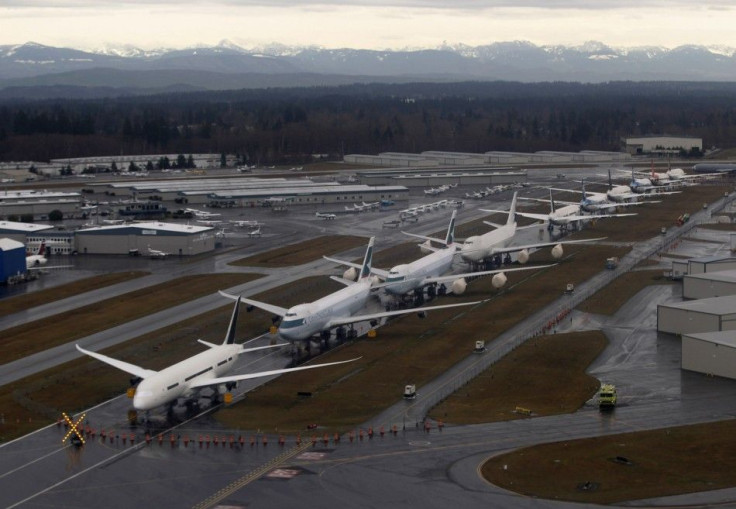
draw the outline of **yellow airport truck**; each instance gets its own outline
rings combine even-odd
[[[617,400],[617,394],[616,387],[612,384],[602,384],[599,390],[598,394],[598,398],[599,408],[606,409],[615,407]]]

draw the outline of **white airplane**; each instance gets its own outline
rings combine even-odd
[[[148,246],[148,254],[150,258],[155,259],[161,259],[166,258],[169,254],[169,253],[162,251],[154,249],[153,250],[149,244]]]
[[[552,265],[509,269],[505,270],[501,269],[468,273],[445,275],[451,268],[459,246],[455,242],[454,233],[457,211],[453,210],[445,239],[439,239],[405,232],[401,233],[428,241],[420,246],[423,252],[430,251],[427,255],[408,264],[397,265],[388,271],[372,268],[371,271],[386,282],[375,286],[384,288],[387,293],[400,296],[426,287],[424,286],[451,283],[450,287],[453,293],[457,295],[463,294],[467,286],[466,278],[471,278],[480,276],[493,275],[492,285],[496,288],[500,288],[505,285],[507,279],[504,272],[544,268]],[[351,267],[350,272],[345,274],[345,279],[354,279],[354,270],[362,268],[358,264],[324,256],[326,260]],[[431,242],[442,244],[442,248],[432,247]]]
[[[655,172],[653,164],[648,175],[651,182],[656,186],[681,185],[698,180],[714,178],[712,175],[701,174],[693,175],[686,174],[682,168],[673,168],[663,173]]]
[[[38,268],[45,265],[48,261],[45,255],[45,241],[42,241],[36,254],[26,256],[26,268],[31,269]]]
[[[552,196],[552,191],[550,188],[550,197],[549,201],[550,207],[550,214],[543,214],[523,212],[516,212],[516,214],[525,217],[542,221],[546,223],[548,230],[552,230],[555,225],[562,229],[566,229],[568,225],[596,218],[624,217],[635,215],[637,213],[611,214],[601,214],[589,215],[581,214],[581,204],[569,204],[559,208],[555,206],[555,202]],[[525,198],[529,200],[546,202],[548,200],[542,200],[530,198]]]
[[[362,208],[370,210],[379,209],[381,204],[379,200],[375,202],[371,202],[367,203],[366,202],[362,202]]]
[[[602,238],[549,242],[521,245],[511,245],[518,230],[527,228],[538,227],[538,222],[518,229],[515,218],[516,213],[517,192],[514,191],[510,211],[490,211],[508,213],[506,224],[498,224],[486,221],[484,223],[494,227],[496,229],[481,235],[469,237],[463,244],[460,250],[461,257],[467,262],[476,263],[496,259],[500,261],[501,256],[508,255],[513,252],[518,253],[516,260],[523,264],[529,260],[529,251],[552,246],[551,254],[556,260],[563,256],[563,244],[588,243],[604,239]]]
[[[202,219],[211,219],[216,217],[220,217],[222,215],[219,213],[213,213],[196,209],[189,208],[185,208],[184,211],[192,214],[196,217]]]
[[[642,205],[646,203],[658,203],[661,201],[655,201],[647,200],[627,202],[612,202],[609,198],[608,193],[604,193],[587,191],[585,187],[585,182],[583,179],[582,184],[582,198],[578,205],[581,210],[588,212],[595,213],[606,210],[622,207]],[[551,190],[564,192],[577,193],[575,190],[562,188],[550,188]],[[561,201],[556,202],[568,205],[574,205],[573,203]],[[642,195],[634,194],[633,197],[637,198]],[[621,186],[626,187],[627,191],[629,187]]]
[[[247,235],[250,237],[260,237],[261,235],[261,231],[260,227],[257,227],[257,228],[248,232]]]
[[[197,219],[196,222],[200,223],[205,226],[211,227],[215,227],[223,222],[221,220],[203,219]]]
[[[231,220],[230,223],[231,223],[238,227],[258,227],[263,226],[263,223],[259,223],[258,221],[254,220]]]
[[[330,213],[324,213],[316,212],[315,215],[318,218],[326,220],[332,220],[336,219],[337,215]]]
[[[362,212],[366,210],[366,208],[362,205],[360,205],[356,203],[354,203],[352,207],[348,206],[344,206],[345,210],[348,212]]]
[[[371,237],[369,241],[357,282],[333,276],[332,279],[345,285],[346,287],[310,303],[296,305],[288,309],[258,301],[228,294],[220,291],[221,296],[239,300],[249,305],[249,310],[256,307],[283,318],[279,326],[278,331],[281,337],[290,341],[305,340],[318,333],[327,338],[331,329],[363,321],[377,322],[381,318],[413,313],[417,313],[422,316],[431,310],[472,305],[479,303],[473,302],[355,315],[357,311],[364,307],[370,295],[375,279],[371,274],[372,255],[375,238]]]
[[[229,376],[225,376],[233,367],[239,355],[263,349],[280,347],[287,344],[280,344],[251,348],[247,348],[242,344],[235,343],[235,336],[239,305],[239,301],[236,301],[230,323],[223,343],[219,345],[201,340],[197,340],[209,349],[157,372],[84,349],[76,345],[77,351],[108,364],[141,379],[133,398],[133,406],[136,410],[147,411],[168,404],[174,404],[179,397],[190,398],[203,388],[208,387],[231,390],[239,381],[352,362],[358,359],[328,363]]]

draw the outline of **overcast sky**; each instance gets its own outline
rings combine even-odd
[[[276,42],[289,45],[315,45],[331,48],[345,47],[375,49],[419,48],[461,43],[474,46],[502,41],[525,40],[537,44],[577,45],[593,39],[617,47],[652,45],[671,48],[684,44],[698,44],[736,47],[736,9],[732,0],[698,2],[681,0],[381,0],[374,1],[352,0],[141,0],[1,0],[0,5],[0,44],[19,44],[30,41],[55,46],[95,49],[105,46],[128,44],[145,49],[190,47],[196,45],[214,45],[225,39],[243,46],[261,45]]]

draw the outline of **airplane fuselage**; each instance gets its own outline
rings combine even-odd
[[[215,346],[201,353],[168,367],[141,381],[136,390],[133,400],[133,405],[136,410],[146,411],[170,403],[180,397],[185,397],[191,394],[190,386],[194,383],[204,379],[212,379],[223,375],[230,371],[238,357],[241,346],[233,344]]]
[[[278,330],[281,337],[290,341],[303,340],[307,339],[313,335],[327,329],[330,321],[335,318],[347,317],[354,314],[364,306],[370,294],[371,284],[370,278],[366,278],[311,303],[298,305],[290,308],[284,316]]]
[[[388,293],[395,295],[403,295],[421,287],[425,278],[439,276],[449,271],[452,265],[454,256],[456,252],[454,245],[450,246],[429,254],[408,264],[396,266],[390,270],[386,283],[388,284],[385,288]]]
[[[510,224],[506,224],[496,229],[478,236],[468,238],[463,244],[461,248],[460,254],[463,260],[467,262],[479,262],[494,255],[494,249],[507,247],[511,243],[516,231],[516,222]]]

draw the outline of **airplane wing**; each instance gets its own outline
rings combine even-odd
[[[48,266],[40,265],[39,266],[35,266],[27,267],[27,270],[31,271],[32,270],[37,270],[39,271],[55,269],[70,268],[75,267],[72,265]]]
[[[360,357],[349,360],[305,366],[302,366],[294,368],[287,368],[267,371],[222,377],[201,380],[190,385],[191,388],[203,387],[222,384],[256,378],[269,376],[286,373],[336,365],[343,364],[355,361],[361,358]]]
[[[401,233],[406,235],[424,240],[428,240],[434,242],[436,242],[443,245],[447,245],[446,241],[443,239],[416,234],[403,231]]]
[[[257,301],[234,295],[232,295],[222,291],[218,291],[220,295],[234,300],[240,299],[240,301],[247,304],[258,308],[282,317],[286,314],[287,310],[286,308],[281,307],[269,304],[263,302]]]
[[[613,208],[633,206],[641,205],[649,203],[661,203],[661,200],[646,200],[644,201],[636,202],[606,203],[596,204],[594,205],[597,210],[609,209]]]
[[[144,379],[158,373],[155,371],[147,369],[122,361],[94,352],[89,351],[82,348],[78,345],[75,345],[77,350],[84,354],[110,365],[135,376]]]
[[[338,259],[325,256],[323,258],[334,263],[351,267],[356,269],[360,271],[362,269],[362,265],[348,261]],[[389,275],[388,271],[371,267],[371,273],[375,274],[380,278],[385,279]]]
[[[453,281],[459,278],[481,276],[518,271],[540,269],[551,267],[557,264],[550,264],[546,265],[510,268],[476,272],[456,274],[425,278],[423,281],[424,284],[441,283]]]
[[[386,317],[399,316],[404,314],[419,313],[433,310],[456,307],[474,305],[484,301],[475,301],[474,302],[424,307],[383,312],[363,315],[354,315],[330,320],[324,328],[330,328],[338,326],[362,321],[375,320]]]
[[[532,244],[508,246],[501,248],[495,248],[492,250],[492,254],[502,254],[520,251],[526,249],[528,250],[554,246],[560,244],[564,245],[571,244],[592,243],[597,241],[604,240],[606,237],[601,238],[585,239],[575,240],[561,241],[553,242],[555,241]]]

